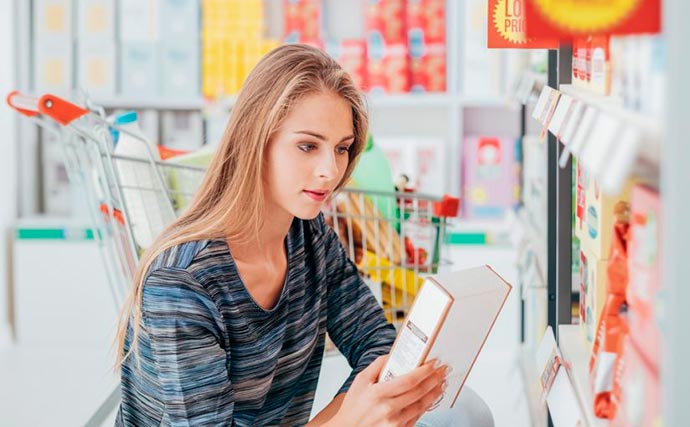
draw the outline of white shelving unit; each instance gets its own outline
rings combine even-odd
[[[559,325],[559,347],[563,356],[567,362],[571,364],[571,377],[572,383],[582,404],[585,416],[590,427],[604,427],[608,425],[608,420],[598,418],[593,415],[593,399],[589,376],[589,368],[590,355],[586,348],[579,325]]]

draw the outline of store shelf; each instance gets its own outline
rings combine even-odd
[[[598,110],[612,115],[623,122],[627,125],[637,128],[649,139],[658,143],[661,139],[662,135],[662,130],[660,124],[661,117],[657,118],[624,107],[616,102],[610,97],[599,95],[583,88],[576,87],[572,85],[560,85],[560,92],[585,103],[589,106],[597,108]]]
[[[506,216],[505,218],[495,219],[465,219],[461,218],[450,224],[446,233],[446,241],[450,244],[508,244],[510,241],[510,234],[512,230],[510,217]]]
[[[367,98],[370,106],[378,108],[405,107],[403,108],[429,107],[446,108],[459,105],[460,97],[446,93],[408,93],[406,94],[368,94]]]
[[[537,372],[535,360],[535,350],[523,345],[520,350],[519,359],[519,364],[523,380],[525,395],[527,399],[531,423],[532,427],[547,427],[547,408],[542,399],[542,391],[539,382],[539,373]]]
[[[142,110],[144,109],[167,110],[200,110],[204,108],[206,103],[202,97],[194,98],[169,99],[167,98],[144,98],[122,97],[114,97],[110,98],[93,98],[93,104],[97,106],[101,106],[107,109],[120,108],[125,108]]]
[[[518,213],[518,222],[521,228],[522,227],[525,234],[535,255],[538,271],[544,284],[546,283],[547,271],[547,262],[546,258],[547,254],[546,242],[546,238],[540,238],[539,234],[529,222],[527,219],[525,210],[523,207]]]
[[[507,98],[493,97],[488,97],[484,98],[480,97],[463,97],[461,101],[463,107],[466,108],[518,108],[519,104],[514,102]]]
[[[565,360],[571,364],[571,379],[579,400],[583,408],[588,424],[592,427],[604,427],[608,425],[608,420],[597,418],[594,416],[592,407],[593,401],[589,378],[589,365],[590,355],[583,340],[579,325],[559,325],[559,332],[558,345]]]

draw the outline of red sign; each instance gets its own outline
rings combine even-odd
[[[527,36],[532,37],[545,37],[566,38],[597,35],[649,33],[657,33],[661,31],[661,0],[521,0],[525,2],[527,21]]]
[[[488,14],[489,18],[488,29],[488,48],[558,48],[558,40],[541,37],[526,36],[526,17],[525,4],[524,0],[489,0],[488,5]]]

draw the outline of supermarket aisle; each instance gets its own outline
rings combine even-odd
[[[527,403],[525,399],[523,382],[518,366],[519,330],[519,295],[515,286],[489,338],[468,379],[468,384],[487,402],[493,413],[496,427],[508,426],[513,427],[526,427],[530,425]],[[514,251],[511,247],[480,245],[462,245],[450,247],[449,258],[453,263],[450,269],[458,269],[485,264],[489,264],[511,284],[515,284],[517,276]],[[314,408],[315,412],[327,404],[347,376],[349,371],[345,359],[339,356],[325,359]]]

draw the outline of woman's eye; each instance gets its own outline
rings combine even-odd
[[[350,151],[350,147],[348,146],[338,146],[336,150],[338,154],[345,154],[349,152]]]
[[[305,152],[309,152],[317,148],[315,144],[301,144],[300,146],[299,144],[299,149]]]

